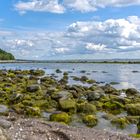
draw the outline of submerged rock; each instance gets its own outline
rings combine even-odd
[[[59,69],[56,69],[56,73],[61,73],[63,72]]]

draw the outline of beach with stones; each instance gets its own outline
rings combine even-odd
[[[26,140],[30,140],[63,139],[73,140],[90,139],[96,140],[109,139],[115,140],[124,139],[132,139],[140,137],[139,133],[140,125],[140,94],[138,90],[134,88],[120,89],[116,89],[111,85],[118,84],[114,82],[102,85],[94,79],[89,79],[86,75],[82,76],[72,76],[73,80],[78,81],[85,83],[90,84],[90,86],[78,85],[68,85],[69,73],[68,71],[63,72],[59,69],[56,70],[56,73],[60,73],[63,75],[61,79],[58,80],[54,75],[50,76],[46,75],[42,69],[22,70],[8,70],[2,69],[0,72],[0,140],[7,140],[9,139],[14,140]],[[111,128],[115,128],[120,132],[116,131],[101,130],[98,127],[103,120],[109,124]],[[123,133],[123,130],[127,129],[130,125],[134,125],[136,130],[135,133]],[[81,73],[85,73],[83,70]]]

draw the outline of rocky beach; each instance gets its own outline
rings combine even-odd
[[[140,94],[138,90],[133,88],[124,89],[118,90],[111,85],[118,83],[113,82],[109,84],[100,85],[95,79],[90,79],[85,75],[80,77],[76,76],[72,76],[73,80],[78,81],[84,83],[90,84],[90,86],[78,85],[68,85],[69,73],[68,71],[63,72],[59,69],[56,69],[55,73],[50,76],[46,75],[42,69],[22,70],[11,70],[1,69],[0,72],[0,139],[3,140],[51,140],[56,140],[60,139],[69,140],[87,140],[91,139],[96,140],[109,140],[107,139],[114,140],[129,140],[140,137],[139,133],[140,131]],[[112,127],[116,128],[121,131],[107,131],[104,125],[104,131],[96,128],[99,124],[102,125],[101,120],[107,121],[110,125]],[[123,129],[124,130],[131,125],[135,125],[137,133],[123,133]],[[58,80],[54,74],[63,74],[62,78]],[[81,73],[85,73],[85,71],[81,71]]]

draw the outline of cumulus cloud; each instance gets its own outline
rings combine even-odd
[[[56,48],[53,50],[57,53],[61,53],[61,54],[69,51],[69,48]]]
[[[92,21],[80,22],[80,21],[73,23],[67,27],[65,31],[61,32],[34,31],[17,31],[13,32],[13,31],[0,30],[0,43],[4,50],[8,50],[14,53],[17,58],[32,59],[43,59],[54,58],[58,59],[58,55],[60,59],[62,56],[74,58],[73,56],[77,56],[81,57],[86,55],[93,56],[96,58],[97,54],[101,56],[103,55],[115,57],[113,56],[120,56],[122,53],[122,57],[125,57],[125,54],[130,54],[128,53],[136,54],[136,52],[140,52],[140,18],[136,16],[130,16],[130,17],[119,19],[110,19],[103,21]]]
[[[124,0],[126,1],[120,0],[81,0],[83,1],[79,0],[64,0],[64,2],[66,6],[79,11],[85,12],[94,11],[98,10],[98,8],[113,7],[123,7],[135,5],[140,5],[140,0]]]
[[[25,14],[27,10],[28,11],[33,11],[44,12],[59,13],[64,13],[65,9],[62,5],[58,3],[58,0],[31,0],[28,2],[19,1],[17,4],[15,4],[16,11],[17,9],[20,13],[21,14]]]
[[[45,12],[60,13],[64,13],[65,11],[65,9],[75,10],[83,12],[89,12],[98,10],[99,8],[112,7],[123,7],[135,5],[140,5],[140,0],[124,0],[126,1],[120,0],[86,0],[60,0],[31,0],[26,2],[22,1],[19,1],[19,2],[15,4],[15,8],[21,13],[19,14],[25,14],[27,10],[28,11],[36,11]]]
[[[92,50],[95,51],[102,51],[106,50],[106,45],[102,44],[97,44],[91,43],[87,43],[86,48],[87,50],[92,51]]]

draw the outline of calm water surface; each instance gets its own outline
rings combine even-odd
[[[115,85],[114,85],[115,87],[120,89],[123,88],[131,88],[129,87],[138,88],[136,89],[140,90],[140,64],[100,64],[82,63],[14,63],[12,64],[0,64],[0,69],[44,69],[48,75],[55,73],[59,78],[62,77],[62,74],[56,74],[55,71],[56,69],[60,69],[63,71],[70,71],[69,76],[80,76],[85,75],[91,79],[95,79],[98,82],[103,82],[107,83],[114,82],[118,82],[121,84]],[[69,81],[70,84],[77,84],[77,83],[77,82],[72,80],[72,78],[70,78]],[[87,71],[85,73],[81,73],[79,72],[83,70]],[[78,84],[82,84],[80,83],[78,83]]]

